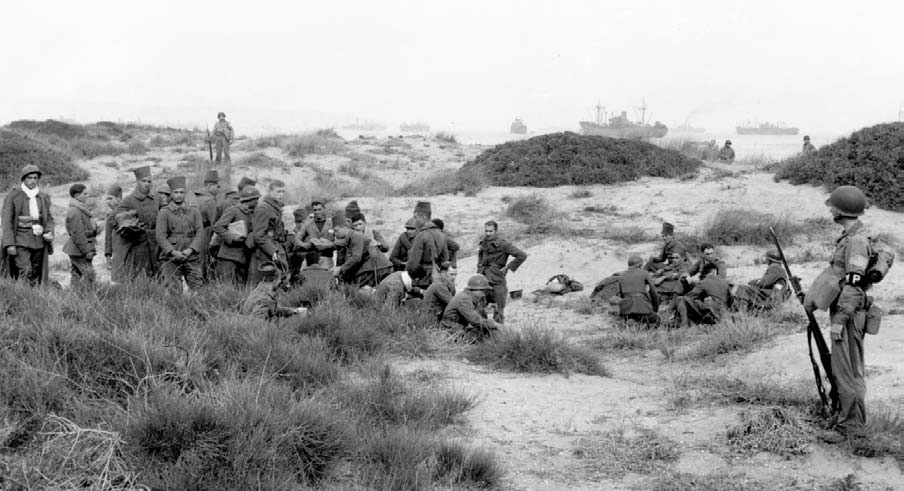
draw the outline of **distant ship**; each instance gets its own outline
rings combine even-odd
[[[663,138],[668,132],[668,127],[657,120],[653,125],[647,124],[645,115],[647,107],[644,101],[640,108],[642,112],[640,122],[632,122],[628,119],[626,111],[622,111],[620,115],[608,119],[606,124],[606,117],[605,108],[598,103],[596,107],[596,122],[581,121],[580,124],[583,135],[596,135],[614,138],[636,139],[651,138]]]
[[[387,125],[378,122],[366,121],[360,121],[356,119],[355,123],[348,124],[341,127],[341,128],[346,130],[365,131],[380,131],[386,129]]]
[[[672,128],[672,131],[676,133],[705,133],[705,128],[698,127],[694,127],[689,125],[688,120],[685,120],[684,124]]]
[[[430,126],[424,123],[402,123],[400,126],[400,131],[405,132],[430,132]]]
[[[795,127],[787,127],[766,122],[755,126],[749,123],[745,126],[737,126],[736,129],[738,135],[797,135],[799,132],[799,128]]]
[[[513,134],[527,134],[527,128],[520,118],[516,118],[512,124],[511,122],[510,131]]]

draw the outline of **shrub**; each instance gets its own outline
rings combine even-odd
[[[442,132],[437,132],[434,136],[435,140],[442,142],[454,144],[458,143],[456,138],[452,133]]]
[[[341,139],[341,138],[334,128],[326,128],[322,129],[318,129],[315,133],[315,136],[328,138]]]
[[[787,334],[799,330],[798,326],[791,324],[781,324],[760,316],[744,313],[733,313],[723,318],[708,331],[701,341],[682,354],[679,358],[686,359],[699,359],[710,358],[718,355],[740,351],[748,351],[765,341],[781,334]]]
[[[609,376],[609,370],[592,350],[571,344],[560,335],[551,330],[528,326],[519,332],[511,329],[502,329],[494,336],[483,342],[472,347],[469,354],[471,360],[496,368],[501,368],[521,372],[533,373],[538,372],[544,373],[557,372],[567,375],[572,371],[599,376]]]
[[[244,167],[273,168],[288,168],[288,164],[281,160],[270,156],[263,152],[258,151],[238,159],[232,165],[236,167]]]
[[[662,471],[670,463],[678,460],[680,453],[678,443],[647,428],[638,428],[630,432],[620,428],[591,438],[580,439],[572,453],[580,459],[586,460],[584,466],[598,474],[620,477],[630,472],[646,474]]]
[[[64,152],[47,144],[39,139],[9,130],[0,129],[0,190],[5,190],[14,185],[18,185],[21,181],[20,171],[27,165],[33,164],[38,166],[42,172],[42,184],[47,185],[56,185],[88,179],[88,173],[73,163],[71,156]]]
[[[280,139],[280,146],[292,157],[300,158],[310,154],[329,154],[339,152],[343,147],[344,140],[330,136],[326,136],[315,134],[305,134],[301,135]]]
[[[132,139],[134,140],[129,141],[127,147],[127,153],[135,155],[142,155],[146,154],[149,150],[147,146],[141,141],[136,139]]]
[[[898,408],[880,407],[879,410],[871,410],[866,426],[851,441],[851,451],[856,455],[871,457],[891,456],[896,459],[899,464],[904,464],[904,416]]]
[[[593,197],[592,192],[588,189],[575,189],[569,196],[569,198],[574,199],[583,199]]]
[[[602,238],[627,244],[634,244],[654,241],[658,239],[657,235],[650,234],[640,226],[616,226],[604,228],[602,232]]]
[[[811,430],[806,427],[800,416],[795,410],[778,407],[756,408],[742,412],[740,424],[730,427],[727,431],[728,444],[743,454],[753,454],[761,452],[769,452],[785,456],[805,454],[810,442]]]
[[[458,442],[443,441],[439,444],[436,453],[437,467],[436,474],[452,484],[471,484],[483,487],[491,487],[498,484],[503,474],[502,468],[492,453],[481,449],[470,449]]]
[[[505,215],[510,218],[528,225],[526,233],[531,234],[562,233],[566,233],[570,230],[563,222],[563,214],[552,206],[546,199],[536,193],[512,199],[506,197],[507,205]]]
[[[14,121],[8,124],[9,128],[26,131],[34,135],[42,134],[45,135],[51,135],[68,140],[86,136],[87,132],[83,126],[78,124],[72,124],[50,119],[41,122],[33,120],[20,120]]]
[[[538,136],[525,140],[502,144],[484,152],[473,161],[466,164],[463,169],[477,168],[485,171],[490,184],[504,186],[526,186],[549,187],[564,185],[610,184],[633,180],[642,176],[665,177],[674,178],[697,170],[701,163],[674,151],[662,149],[654,145],[640,141],[607,138],[600,136],[583,136],[568,132]]]
[[[901,211],[904,207],[904,188],[899,184],[904,177],[904,123],[898,122],[875,125],[862,129],[829,145],[824,146],[812,154],[795,156],[781,162],[775,175],[776,180],[785,179],[796,185],[802,184],[823,185],[830,190],[841,185],[853,185],[859,187],[873,203],[893,211]]]
[[[466,169],[462,168],[457,170],[447,169],[437,171],[414,179],[396,190],[395,194],[399,196],[431,196],[462,193],[466,196],[475,196],[485,185],[485,177],[479,169],[470,168]]]
[[[718,211],[706,220],[701,234],[704,241],[722,245],[772,245],[773,241],[770,234],[770,228],[774,229],[780,240],[787,240],[800,231],[800,226],[794,223],[786,216],[780,216],[743,209],[727,209]]]

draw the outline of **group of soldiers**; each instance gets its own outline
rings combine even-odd
[[[676,239],[674,225],[663,222],[661,233],[663,244],[658,254],[645,261],[640,256],[631,256],[628,260],[628,269],[604,279],[594,290],[594,298],[605,301],[615,298],[619,303],[619,317],[651,327],[661,323],[660,307],[669,315],[671,323],[678,327],[686,327],[692,323],[716,324],[730,310],[766,311],[789,298],[788,279],[781,265],[777,249],[770,249],[765,254],[766,270],[761,278],[753,280],[747,284],[731,285],[727,279],[727,264],[715,254],[715,245],[707,243],[700,244],[700,256],[693,261],[686,247]]]
[[[218,171],[209,169],[204,176],[202,189],[194,191],[194,203],[189,205],[186,176],[172,177],[155,190],[149,165],[132,170],[136,180],[134,191],[124,197],[120,185],[111,186],[105,198],[109,209],[103,229],[98,226],[88,205],[89,194],[85,184],[72,184],[65,225],[68,236],[63,251],[69,256],[72,288],[90,288],[96,279],[92,261],[97,254],[97,236],[104,234],[104,251],[114,284],[130,283],[140,277],[162,281],[173,294],[197,290],[210,283],[224,282],[255,287],[242,307],[246,313],[267,318],[302,313],[304,309],[278,307],[277,296],[281,289],[302,288],[302,300],[320,298],[322,291],[341,286],[362,289],[398,306],[420,306],[430,311],[441,325],[483,337],[503,323],[507,292],[506,276],[525,262],[526,254],[498,235],[498,223],[487,221],[479,248],[477,273],[469,279],[464,292],[455,293],[458,244],[446,234],[444,221],[432,217],[431,202],[420,201],[391,249],[378,231],[371,228],[356,201],[350,201],[343,211],[327,217],[325,200],[315,199],[293,211],[294,229],[286,228],[283,219],[285,184],[277,179],[269,182],[262,196],[255,180],[243,177],[235,190],[221,192]],[[54,225],[49,196],[39,190],[40,169],[30,164],[22,170],[21,187],[10,192],[3,206],[3,258],[11,276],[39,284],[47,280],[47,260],[52,251]]]
[[[716,140],[711,140],[706,143],[693,144],[695,149],[699,150],[701,159],[707,161],[716,161],[730,164],[735,161],[735,151],[732,145],[732,141],[728,138],[720,149],[717,145]],[[816,148],[812,143],[809,135],[803,136],[803,143],[801,153],[803,155],[809,155],[816,152]]]

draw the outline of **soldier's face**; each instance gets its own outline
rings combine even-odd
[[[352,223],[352,229],[356,231],[363,232],[365,227],[365,222],[361,220],[359,220]]]
[[[315,220],[320,221],[324,220],[325,218],[324,208],[322,204],[317,204],[312,206],[312,212],[314,216]]]
[[[208,185],[207,183],[207,189],[209,193],[213,194],[217,194],[220,190],[221,189],[220,184],[209,183]]]
[[[673,236],[669,234],[662,234],[661,236],[664,243],[667,244],[671,243]]]
[[[497,232],[496,228],[490,225],[486,225],[484,230],[486,239],[491,239],[495,237],[497,233]]]
[[[406,228],[405,231],[406,234],[409,239],[413,238],[415,235],[417,231],[417,229],[415,228]]]
[[[108,206],[108,207],[112,208],[118,205],[120,199],[116,197],[111,195],[107,195],[106,198],[106,202]]]
[[[285,188],[283,187],[277,187],[270,190],[270,195],[274,198],[280,201],[284,200],[285,194]]]
[[[249,210],[253,210],[255,209],[257,205],[259,200],[256,198],[255,199],[248,201],[244,202],[246,206]]]
[[[709,259],[713,259],[715,256],[714,249],[710,248],[708,248],[703,251],[703,254],[704,258]]]
[[[184,201],[185,193],[185,189],[176,189],[171,191],[170,199],[177,204],[182,204]]]
[[[75,200],[81,203],[86,203],[87,201],[89,196],[87,190],[84,190],[73,197]]]
[[[23,182],[28,189],[34,189],[38,185],[39,179],[39,174],[33,173],[24,177]]]
[[[144,177],[138,181],[136,186],[141,193],[146,194],[150,191],[152,183],[151,177]]]

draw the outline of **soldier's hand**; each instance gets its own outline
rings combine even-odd
[[[17,250],[15,246],[8,246],[6,250],[8,255],[13,256],[17,255]]]
[[[179,262],[180,262],[185,259],[184,255],[183,255],[182,251],[181,251],[176,250],[172,251],[171,255],[174,261]]]
[[[88,252],[86,255],[86,260],[90,262],[91,261],[92,261],[95,256],[95,253],[93,252]]]
[[[837,342],[842,340],[843,325],[839,324],[832,324],[830,328],[832,340]]]
[[[339,266],[334,266],[331,271],[333,276],[336,277],[338,277],[340,273],[341,269]]]
[[[182,251],[183,255],[187,258],[187,257],[191,256],[194,251],[193,249],[189,248],[186,249]]]

